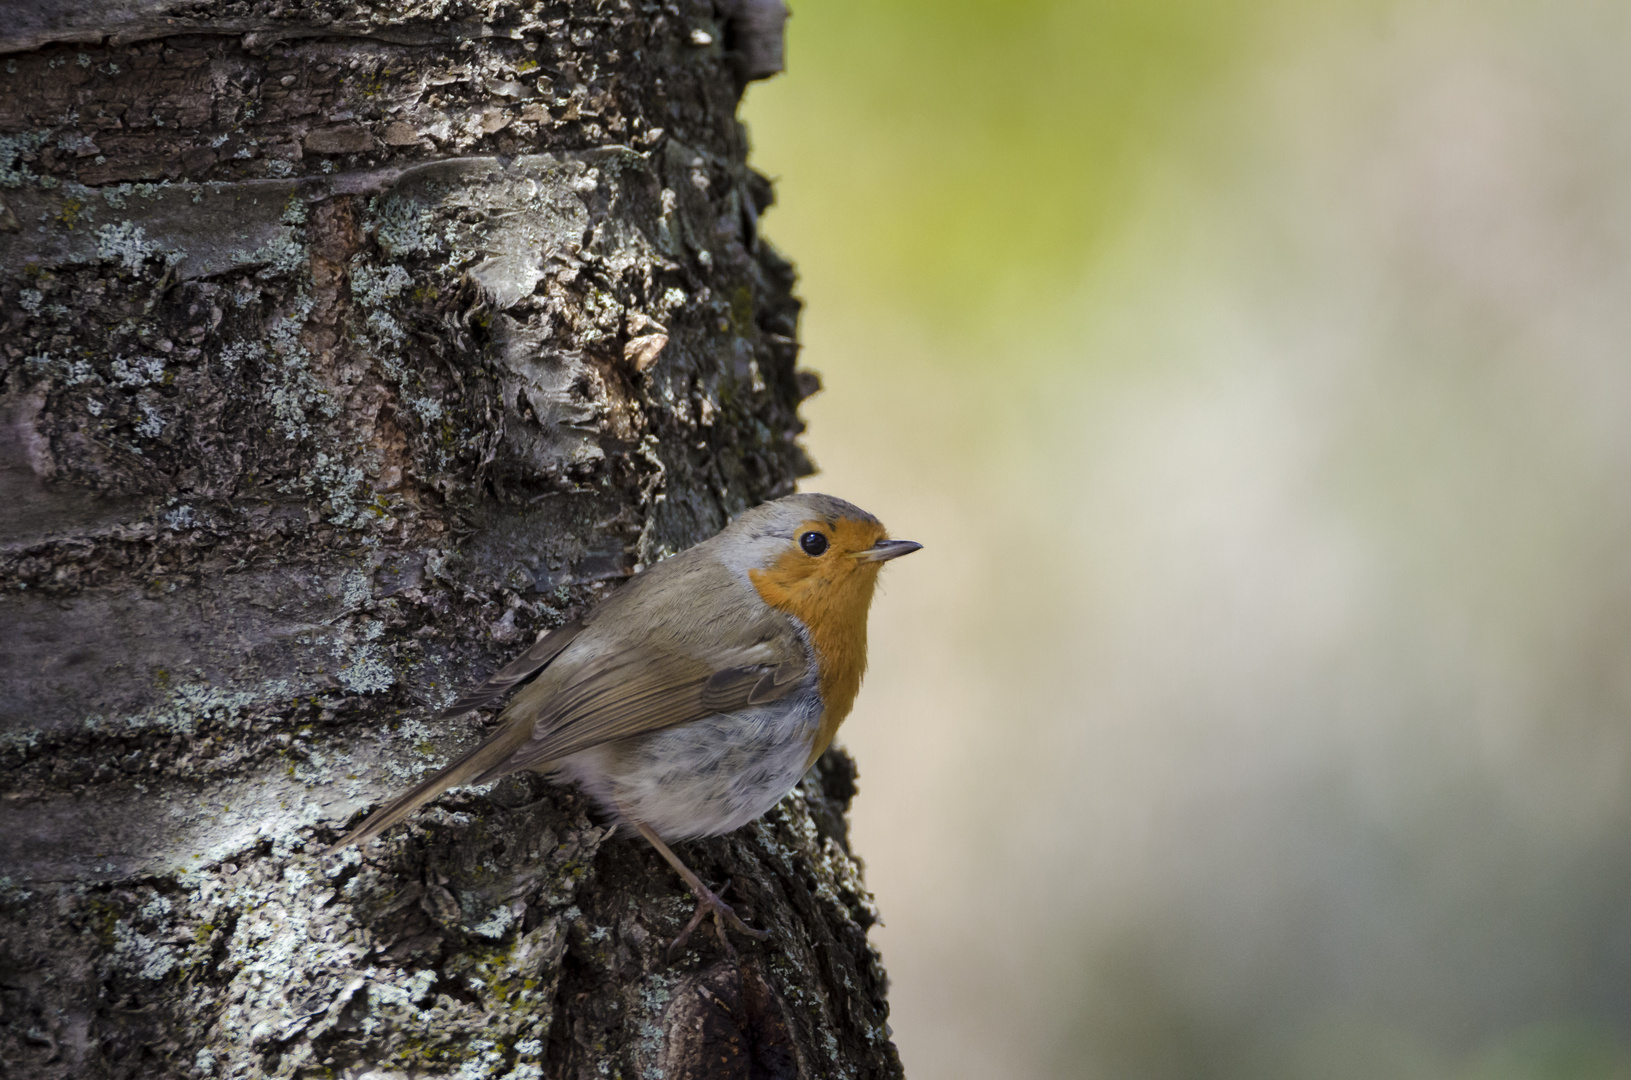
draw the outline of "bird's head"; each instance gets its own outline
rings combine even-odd
[[[817,665],[819,690],[824,707],[821,727],[811,743],[808,765],[830,744],[834,732],[853,706],[866,666],[868,612],[882,563],[920,549],[920,543],[890,539],[878,519],[846,501],[820,494],[798,494],[763,504],[741,515],[718,536],[723,560],[743,574],[765,604],[795,618],[805,629]]]
[[[765,602],[798,618],[813,630],[831,619],[846,623],[865,616],[882,563],[920,549],[920,543],[889,539],[885,528],[874,516],[843,500],[820,494],[797,494],[763,504],[739,516],[720,536],[722,554],[728,564],[744,573]]]

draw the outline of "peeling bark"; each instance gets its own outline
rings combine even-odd
[[[835,750],[761,822],[684,852],[775,940],[730,951],[705,934],[672,966],[661,951],[690,915],[689,894],[646,846],[610,837],[576,793],[530,777],[451,794],[381,843],[325,860],[318,853],[348,820],[480,736],[480,720],[430,723],[434,710],[538,633],[577,615],[642,566],[697,541],[807,472],[796,406],[818,383],[797,370],[792,270],[755,232],[771,186],[750,169],[734,108],[745,81],[780,67],[779,3],[330,3],[293,0],[28,0],[0,31],[0,729],[0,912],[0,1066],[8,1076],[897,1077],[885,1021],[884,976],[865,933],[876,917],[844,832],[854,767]]]

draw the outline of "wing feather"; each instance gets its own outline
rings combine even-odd
[[[719,669],[693,656],[650,645],[633,646],[583,664],[564,685],[525,687],[508,710],[512,722],[524,722],[529,713],[534,715],[532,739],[519,745],[507,759],[491,768],[478,782],[486,782],[515,771],[540,768],[557,759],[600,744],[779,699],[789,694],[803,682],[811,667],[806,650],[788,628],[789,648],[776,651],[790,657],[780,663],[750,662]],[[773,651],[760,646],[746,652],[744,659],[758,660]]]
[[[495,703],[508,695],[516,685],[530,678],[550,663],[583,629],[583,620],[573,620],[549,632],[523,653],[484,682],[466,693],[438,714],[437,720],[449,719]]]

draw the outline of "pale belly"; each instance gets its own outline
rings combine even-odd
[[[717,835],[733,830],[764,814],[797,785],[803,774],[823,709],[813,684],[776,702],[709,717],[680,726],[584,750],[558,762],[558,776],[578,783],[606,812],[620,820],[644,822],[667,841]]]

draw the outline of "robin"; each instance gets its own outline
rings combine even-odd
[[[726,925],[753,938],[768,936],[749,927],[675,855],[666,842],[724,834],[756,819],[788,794],[829,744],[854,703],[866,668],[866,618],[882,563],[920,549],[916,542],[890,539],[879,520],[846,501],[820,494],[799,494],[768,502],[745,512],[714,537],[645,570],[584,616],[557,629],[440,714],[447,719],[496,702],[516,690],[493,736],[378,810],[329,850],[369,840],[451,787],[486,783],[528,769],[577,783],[615,823],[638,830],[682,877],[698,901],[696,912],[670,950],[679,949],[709,913],[723,940]]]

